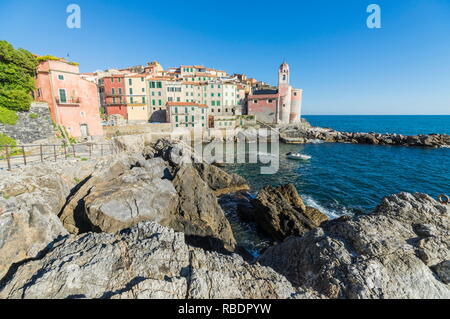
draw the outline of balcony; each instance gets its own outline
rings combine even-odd
[[[67,98],[63,100],[58,97],[55,97],[56,102],[58,105],[65,106],[79,106],[81,102],[81,100],[79,97],[75,98]]]

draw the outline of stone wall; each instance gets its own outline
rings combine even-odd
[[[5,125],[0,122],[0,133],[4,134],[15,139],[18,144],[25,144],[32,143],[38,140],[54,137],[55,133],[51,118],[49,109],[47,103],[33,102],[30,107],[30,112],[17,112],[18,118],[16,125]]]

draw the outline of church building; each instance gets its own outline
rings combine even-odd
[[[278,88],[258,89],[254,90],[253,93],[248,96],[248,115],[255,115],[257,121],[272,124],[290,124],[300,122],[303,89],[296,89],[290,86],[290,71],[288,63],[284,63],[279,67],[278,78]]]

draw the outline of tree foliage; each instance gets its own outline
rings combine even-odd
[[[0,107],[0,123],[2,124],[11,125],[15,125],[17,121],[18,117],[15,111],[12,111],[3,107]]]
[[[32,101],[32,97],[31,94],[35,88],[35,84],[34,77],[38,63],[34,55],[23,49],[14,49],[14,47],[6,41],[0,41],[0,106],[15,111],[27,111]]]

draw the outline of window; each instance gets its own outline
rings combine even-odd
[[[176,107],[174,109],[176,114],[177,112],[178,114],[178,107]]]
[[[132,79],[130,77],[129,81],[129,85],[132,85]]]
[[[146,98],[144,97],[142,97],[142,103],[146,104],[144,103],[146,103]]]
[[[217,106],[220,106],[220,101],[217,101]]]
[[[151,95],[154,96],[155,96],[155,92],[151,92]]]
[[[157,82],[157,88],[162,88],[162,82]]]
[[[179,115],[175,116],[175,121],[178,122],[179,118],[178,116]]]
[[[134,102],[134,101],[133,97],[130,97],[130,103],[133,104]]]
[[[130,94],[133,94],[133,89],[131,87],[129,90]]]
[[[270,99],[269,98],[268,103],[272,103],[272,100]]]
[[[256,100],[254,100],[254,103],[257,104],[259,102]]]
[[[142,88],[142,92],[144,93],[145,92],[145,88]]]
[[[59,89],[60,102],[62,103],[66,103],[67,102],[66,91],[65,89]]]
[[[215,106],[216,104],[216,102],[214,101],[210,102],[213,103],[210,105]]]
[[[141,77],[141,82],[144,82],[145,80],[145,78],[143,77]]]
[[[121,96],[122,93],[122,88],[118,88],[118,91]]]
[[[64,80],[64,75],[58,75],[58,79],[60,80]]]
[[[155,106],[156,105],[156,101],[154,100],[152,100],[152,105]]]
[[[112,88],[111,90],[111,94],[114,95],[115,95],[115,88]]]
[[[218,97],[221,97],[221,93],[218,93]]]
[[[159,100],[159,106],[163,105],[162,104],[162,100]]]
[[[119,79],[118,77],[118,81],[120,84],[122,79],[120,77]]]
[[[111,83],[114,83],[114,78],[111,78]]]

